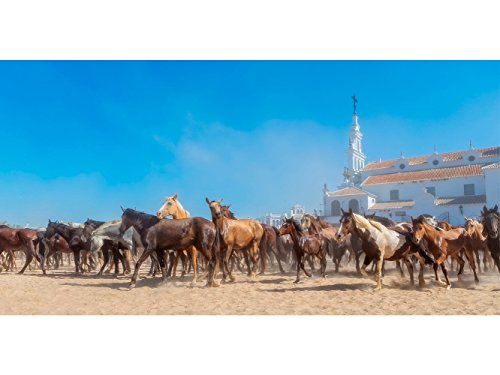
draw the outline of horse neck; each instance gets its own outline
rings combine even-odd
[[[176,220],[178,219],[182,219],[189,218],[190,216],[188,212],[178,204],[177,205],[177,213],[172,215],[172,218]]]

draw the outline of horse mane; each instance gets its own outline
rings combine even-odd
[[[385,228],[381,223],[367,219],[364,217],[353,212],[353,216],[357,225],[364,229],[369,230],[373,227],[378,230],[378,231],[383,232]]]
[[[141,228],[149,227],[154,225],[158,223],[161,219],[160,219],[154,215],[152,215],[129,208],[128,208],[124,210],[123,214],[126,215],[125,214],[131,219],[138,224],[137,226]]]
[[[301,235],[303,234],[303,229],[300,223],[292,218],[288,219],[287,218],[286,222],[293,225],[296,231]]]

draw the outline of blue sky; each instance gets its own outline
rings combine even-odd
[[[320,209],[323,182],[333,189],[341,182],[352,112],[351,94],[356,93],[364,150],[369,161],[397,158],[402,150],[406,157],[431,153],[435,144],[439,152],[466,149],[470,139],[476,148],[500,145],[500,62],[461,61],[70,61],[0,61],[0,220],[18,224],[45,225],[48,220],[83,221],[87,218],[110,220],[120,217],[120,205],[154,213],[167,195],[179,192],[180,200],[192,215],[210,217],[204,196],[230,203],[238,217],[256,217],[270,211],[282,212],[295,203],[303,203],[307,210]]]

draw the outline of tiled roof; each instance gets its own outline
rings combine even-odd
[[[415,205],[415,201],[411,200],[406,200],[402,201],[384,201],[378,202],[369,207],[369,210],[377,210],[390,209],[407,208],[412,207]]]
[[[475,165],[470,165],[454,167],[429,169],[420,171],[404,172],[385,174],[370,176],[361,184],[363,186],[381,184],[415,181],[436,180],[446,179],[467,176],[473,176],[482,175],[482,168],[485,164],[477,164]]]
[[[348,187],[332,192],[327,192],[327,196],[341,196],[360,195],[372,195],[373,197],[373,194],[357,188],[353,187]]]
[[[380,169],[393,168],[401,159],[396,159],[394,160],[383,161],[377,162],[372,162],[366,165],[363,171],[379,170]],[[445,153],[439,154],[443,161],[444,162],[448,162],[455,161],[461,159],[468,150],[466,151],[462,151]],[[497,147],[492,147],[480,149],[477,150],[482,158],[493,157],[500,155],[500,147],[496,146]],[[425,164],[432,155],[428,155],[424,156],[405,158],[410,166],[414,165],[418,165]]]
[[[435,204],[438,205],[447,205],[470,204],[481,204],[486,203],[486,195],[477,195],[473,196],[469,196],[447,197],[440,197],[435,200]]]

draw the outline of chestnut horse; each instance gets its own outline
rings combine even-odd
[[[471,242],[470,238],[464,228],[457,228],[446,231],[436,227],[429,225],[427,220],[421,216],[416,219],[412,218],[413,230],[413,241],[419,245],[424,238],[426,241],[426,248],[434,256],[434,269],[435,277],[439,284],[447,287],[447,289],[451,288],[445,261],[448,256],[452,257],[461,265],[457,276],[460,277],[463,272],[465,262],[459,254],[461,250],[464,250],[468,261],[473,271],[475,281],[479,282],[477,275]],[[440,264],[447,283],[443,283],[438,276],[437,269]]]
[[[488,271],[488,261],[493,262],[493,260],[488,251],[487,238],[483,234],[484,229],[483,225],[474,219],[465,217],[464,229],[466,230],[469,235],[471,239],[471,245],[475,254],[477,263],[478,271],[481,272],[479,251],[481,250],[483,254],[483,270],[484,272]]]
[[[486,238],[488,247],[491,255],[500,273],[500,216],[498,210],[498,205],[495,205],[494,208],[488,209],[485,205],[481,213],[481,222],[484,228],[483,230],[483,234]]]
[[[342,210],[342,216],[340,220],[341,225],[338,232],[338,238],[341,239],[349,234],[358,236],[362,244],[362,248],[366,255],[364,263],[360,271],[366,275],[366,267],[373,259],[376,263],[376,270],[375,279],[377,283],[375,290],[380,290],[382,286],[382,268],[384,260],[396,261],[402,259],[407,266],[411,282],[413,285],[413,266],[409,258],[410,255],[415,255],[419,261],[421,266],[421,272],[419,275],[420,286],[424,283],[423,276],[423,268],[425,263],[424,259],[420,256],[418,247],[413,245],[409,236],[402,227],[397,230],[387,228],[381,223],[367,219],[364,217],[355,213],[350,209],[348,213]]]
[[[130,227],[134,227],[141,237],[141,243],[145,245],[145,249],[137,261],[131,281],[130,286],[131,288],[135,286],[140,267],[145,260],[154,252],[156,252],[162,273],[162,282],[166,281],[167,274],[164,258],[164,249],[170,249],[176,251],[185,249],[191,246],[195,246],[209,262],[207,286],[218,286],[214,281],[214,271],[217,266],[218,255],[214,246],[216,231],[214,225],[209,221],[201,217],[197,217],[175,220],[162,220],[155,216],[136,211],[132,209],[124,209],[121,219],[120,233],[125,233]]]
[[[281,256],[280,252],[279,245],[282,245],[279,236],[278,229],[270,225],[264,223],[260,223],[264,231],[259,247],[261,263],[261,270],[259,274],[264,274],[266,267],[266,257],[270,257],[272,253],[277,261],[281,273],[284,274],[285,272],[282,266],[281,261]],[[221,207],[223,214],[226,218],[237,220],[232,211],[230,211],[230,205],[222,205]]]
[[[23,274],[26,269],[34,257],[40,262],[42,262],[36,251],[36,245],[38,241],[37,231],[32,229],[26,229],[11,228],[7,226],[3,226],[0,230],[0,254],[4,251],[8,252],[19,251],[23,251],[26,256],[25,264],[18,274]]]
[[[251,219],[230,219],[224,216],[221,207],[222,199],[218,201],[211,201],[206,197],[206,201],[209,206],[214,224],[217,232],[217,241],[219,245],[222,258],[223,281],[229,276],[230,281],[236,281],[229,266],[229,261],[235,250],[240,250],[244,254],[248,269],[248,274],[251,278],[255,276],[258,262],[260,243],[264,233],[262,226],[258,221]],[[250,268],[250,256],[254,267]]]
[[[189,212],[183,208],[182,204],[178,201],[178,192],[174,196],[170,197],[166,197],[165,201],[158,211],[156,215],[160,220],[171,215],[174,220],[190,218]],[[176,252],[174,261],[172,261],[169,267],[168,273],[169,275],[173,267],[174,271],[174,277],[175,275],[177,266],[179,258],[182,257],[183,267],[182,276],[186,271],[184,264],[183,252],[186,251],[191,257],[191,261],[193,269],[193,278],[192,283],[196,283],[198,277],[197,272],[197,260],[198,252],[195,246],[188,247],[190,248],[180,250]]]
[[[280,236],[288,234],[292,237],[294,251],[296,256],[297,264],[297,275],[294,283],[298,283],[300,280],[300,269],[302,269],[306,275],[306,276],[311,277],[312,275],[308,273],[304,266],[305,254],[318,257],[320,260],[321,266],[320,273],[322,277],[326,277],[326,272],[327,243],[325,238],[318,234],[310,235],[305,234],[300,224],[292,218],[287,218],[279,230]]]

